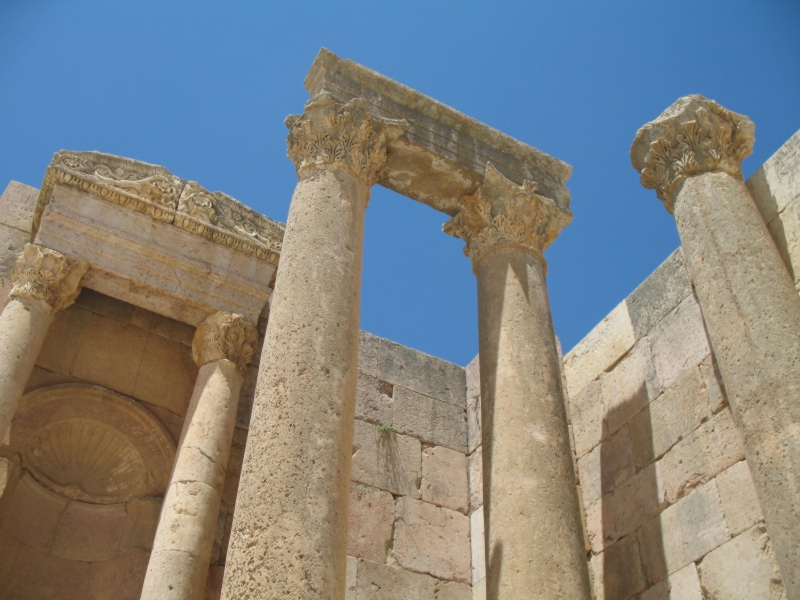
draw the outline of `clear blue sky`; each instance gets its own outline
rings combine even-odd
[[[225,192],[277,220],[285,221],[296,175],[285,153],[285,115],[301,112],[307,96],[302,80],[321,46],[359,62],[571,164],[572,222],[548,251],[550,296],[556,331],[568,351],[679,245],[675,225],[653,193],[641,187],[627,155],[636,130],[681,96],[699,92],[756,121],[755,154],[744,163],[745,175],[753,173],[800,125],[800,4],[797,0],[581,2],[567,1],[529,2],[166,2],[0,0],[0,190],[11,178],[38,187],[52,154],[59,149],[98,150],[163,165],[179,176]],[[464,365],[478,352],[475,285],[468,260],[461,253],[462,242],[440,232],[447,216],[376,186],[367,214],[361,328]]]

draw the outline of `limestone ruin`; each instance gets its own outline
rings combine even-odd
[[[683,97],[635,135],[631,164],[674,216],[683,245],[563,358],[551,323],[543,252],[571,220],[568,165],[366,68],[322,49],[305,80],[311,98],[300,116],[288,117],[288,154],[299,174],[286,226],[162,167],[96,152],[57,152],[39,190],[11,181],[0,200],[0,288],[4,302],[0,324],[0,598],[18,600],[314,600],[725,599],[800,598],[800,131],[744,183],[740,166],[754,144],[754,123],[700,96]],[[443,212],[444,232],[463,239],[477,281],[480,355],[465,368],[358,330],[364,214],[372,185],[382,185]]]

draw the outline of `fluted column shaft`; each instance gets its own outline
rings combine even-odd
[[[545,280],[546,268],[542,252],[571,218],[569,211],[533,191],[533,187],[518,187],[488,165],[484,183],[477,196],[461,200],[461,212],[444,227],[447,232],[467,240],[466,252],[472,259],[478,287],[479,336],[482,424],[487,600],[551,599],[555,598],[590,599],[590,586],[557,350]]]
[[[791,278],[746,186],[742,182],[740,161],[752,151],[754,125],[745,117],[731,112],[699,95],[680,99],[659,118],[641,129],[631,150],[632,160],[646,187],[655,188],[668,209],[673,212],[683,248],[684,259],[700,303],[710,339],[723,379],[731,407],[742,434],[747,458],[789,599],[800,599],[800,467],[800,301]]]
[[[17,259],[12,275],[13,286],[5,306],[0,314],[0,440],[4,439],[18,406],[26,384],[30,376],[55,313],[71,304],[80,292],[80,281],[88,266],[85,261],[72,259],[52,250],[31,244],[27,244]]]
[[[165,497],[141,596],[142,600],[201,600],[204,595],[235,423],[243,370],[252,356],[257,337],[254,325],[239,315],[219,312],[211,315],[198,327],[193,342],[193,358],[200,368],[185,420],[169,486]]]
[[[318,600],[344,599],[349,485],[358,353],[359,309],[364,218],[373,176],[384,164],[386,138],[401,134],[400,125],[367,116],[359,99],[342,106],[325,93],[310,100],[302,116],[287,118],[289,154],[298,169],[299,181],[291,203],[259,373],[225,573],[222,597],[231,600],[240,598]]]

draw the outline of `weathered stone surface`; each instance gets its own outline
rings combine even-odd
[[[800,131],[798,131],[782,146],[747,180],[746,185],[765,223],[770,223],[777,214],[784,210],[797,196],[800,189]]]
[[[119,552],[123,553],[135,548],[151,551],[154,538],[162,505],[162,497],[137,497],[129,501],[125,507],[127,518],[119,543]]]
[[[0,198],[0,204],[4,208],[0,214],[0,223],[29,234],[33,223],[33,216],[39,193],[39,189],[11,180]]]
[[[424,449],[422,453],[422,474],[421,497],[424,501],[464,513],[469,511],[469,494],[467,458],[464,454],[447,448],[437,446]]]
[[[381,430],[378,426],[356,419],[355,423],[351,475],[352,480],[383,489],[397,495],[409,495],[416,498],[420,498],[421,458],[421,444],[417,439],[387,430]]]
[[[483,509],[472,512],[470,519],[470,534],[471,556],[471,580],[473,584],[484,579],[486,574],[485,530]]]
[[[469,402],[467,406],[467,426],[468,448],[468,452],[471,453],[482,443],[481,418],[481,408],[480,395],[476,395]]]
[[[484,578],[478,582],[473,585],[473,591],[472,600],[487,600],[486,579]]]
[[[143,309],[138,309],[133,305],[87,288],[83,288],[75,301],[75,306],[80,306],[94,313],[102,315],[127,324],[131,324],[148,331],[150,323],[155,314]],[[147,313],[150,317],[145,324],[141,318],[142,312]],[[132,319],[135,312],[137,315],[137,319]]]
[[[728,529],[733,537],[758,522],[763,520],[763,515],[746,459],[735,464],[718,475],[716,480]]]
[[[768,224],[768,229],[794,282],[800,281],[800,195],[787,206],[787,207]]]
[[[661,581],[648,589],[639,596],[637,600],[707,600],[703,593],[695,564],[691,563],[674,573],[666,579]]]
[[[571,419],[571,425],[575,446],[575,451],[578,458],[582,457],[590,450],[598,445],[607,435],[607,425],[605,417],[605,411],[600,380],[596,379],[590,383],[576,396],[572,396],[569,404]]]
[[[25,244],[30,241],[30,233],[0,223],[0,250],[4,253],[0,257],[0,299],[4,302],[13,285],[11,275],[18,255],[22,250]]]
[[[593,380],[628,352],[636,341],[626,302],[622,302],[567,354],[564,360],[564,365],[569,391],[570,398],[574,398]]]
[[[15,489],[3,521],[3,528],[20,541],[31,547],[44,552],[49,552],[57,530],[59,521],[70,500],[52,492],[35,481],[33,477],[26,473],[20,480]]]
[[[693,367],[683,375],[675,385],[651,403],[647,409],[640,411],[632,420],[629,425],[636,466],[640,468],[661,457],[676,443],[696,429],[702,421],[710,417],[709,402],[699,368]]]
[[[125,505],[121,504],[102,505],[86,503],[72,500],[61,515],[52,547],[52,554],[72,560],[90,562],[109,560],[116,556],[126,517]]]
[[[470,583],[470,555],[469,548],[470,522],[468,517],[460,513],[423,502],[404,497],[398,500],[396,506],[396,514],[394,556],[403,568],[432,575],[441,579]]]
[[[393,417],[392,385],[384,382],[374,377],[359,372],[357,380],[355,414],[356,418],[375,424],[391,424]]]
[[[468,458],[469,487],[470,497],[470,510],[474,511],[483,504],[483,499],[482,448],[480,445]]]
[[[727,403],[727,398],[719,369],[712,353],[699,365],[700,372],[703,378],[708,398],[709,407],[712,414],[719,412]]]
[[[356,600],[430,600],[434,597],[437,580],[428,575],[409,571],[397,567],[373,562],[366,560],[359,560],[356,592],[355,596]]]
[[[386,552],[391,542],[394,518],[394,500],[390,493],[368,486],[356,483],[351,483],[348,528],[348,538],[347,551],[349,556],[353,557],[362,558],[376,562],[385,562]]]
[[[590,564],[596,600],[627,600],[645,588],[646,582],[639,555],[639,550],[636,535],[628,535],[608,548],[602,553],[591,557]]]
[[[583,500],[586,506],[591,505],[603,495],[610,492],[629,477],[635,473],[636,467],[627,426],[624,426],[621,430],[600,444],[591,452],[587,454],[578,461],[578,471],[583,492]]]
[[[473,402],[480,393],[480,358],[478,354],[465,368],[467,403]]]
[[[785,599],[786,595],[769,537],[763,525],[756,525],[706,555],[699,564],[700,580],[707,600]]]
[[[649,341],[645,339],[638,342],[634,348],[611,370],[602,374],[600,378],[603,402],[606,410],[605,418],[609,435],[617,431],[662,391],[655,370]]]
[[[378,357],[380,352],[381,338],[365,331],[359,330],[359,349],[358,368],[359,372],[374,378],[378,378]]]
[[[18,553],[15,565],[15,572],[10,585],[16,598],[29,599],[57,598],[61,600],[85,600],[89,574],[89,563],[64,559],[35,549],[24,544]],[[125,600],[133,600],[129,595]]]
[[[359,561],[356,557],[348,556],[347,561],[346,585],[345,592],[345,600],[357,600],[357,579],[358,563]]]
[[[669,507],[657,517],[645,524],[637,534],[644,566],[648,582],[657,582],[703,556],[730,539],[724,518],[715,480],[697,489],[674,505]]]
[[[443,446],[465,453],[467,449],[467,435],[466,410],[465,406],[458,406],[396,385],[394,389],[394,412],[393,423],[396,427],[398,432],[416,437],[427,443]]]
[[[637,341],[645,336],[686,297],[691,294],[691,283],[683,264],[683,257],[679,247],[641,284],[630,294],[626,301]]]
[[[471,586],[461,583],[450,581],[445,581],[437,584],[435,592],[436,594],[436,600],[472,600],[472,591]]]
[[[676,383],[684,372],[697,365],[711,352],[700,307],[693,296],[688,296],[655,327],[649,336],[656,368],[662,389],[666,390]]]
[[[177,415],[185,416],[198,374],[197,367],[191,357],[189,349],[183,344],[166,339],[160,336],[151,334],[147,338],[132,395],[136,398],[153,405],[162,407]]]

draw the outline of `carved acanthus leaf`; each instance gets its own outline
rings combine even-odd
[[[37,245],[26,244],[16,261],[11,277],[13,284],[9,297],[29,297],[43,300],[55,310],[65,308],[73,302],[80,292],[80,282],[89,265],[84,261],[67,257],[60,253]]]
[[[300,176],[328,165],[346,166],[360,178],[371,184],[385,164],[387,142],[397,139],[408,126],[406,121],[386,119],[370,115],[365,111],[363,100],[356,98],[345,104],[338,103],[329,93],[323,92],[308,101],[302,115],[287,116],[286,124],[290,131],[287,140],[288,156],[294,163]]]
[[[476,265],[491,249],[500,246],[521,246],[540,256],[559,233],[573,219],[570,210],[558,206],[554,200],[536,193],[536,182],[525,181],[522,187],[503,176],[490,162],[486,170],[483,184],[476,194],[461,198],[459,212],[443,226],[444,233],[464,239],[467,243],[463,251]]]
[[[723,171],[742,180],[741,161],[751,154],[754,142],[754,124],[747,117],[729,111],[715,102],[698,95],[691,95],[680,99],[655,120],[640,129],[631,148],[631,158],[634,168],[641,173],[640,181],[644,187],[656,190],[658,198],[663,201],[668,211],[672,212],[675,192],[686,177],[714,171]]]
[[[222,312],[210,314],[200,325],[195,332],[192,348],[192,356],[198,367],[222,359],[228,360],[236,364],[242,372],[252,358],[257,342],[257,333],[255,325],[241,315]]]

